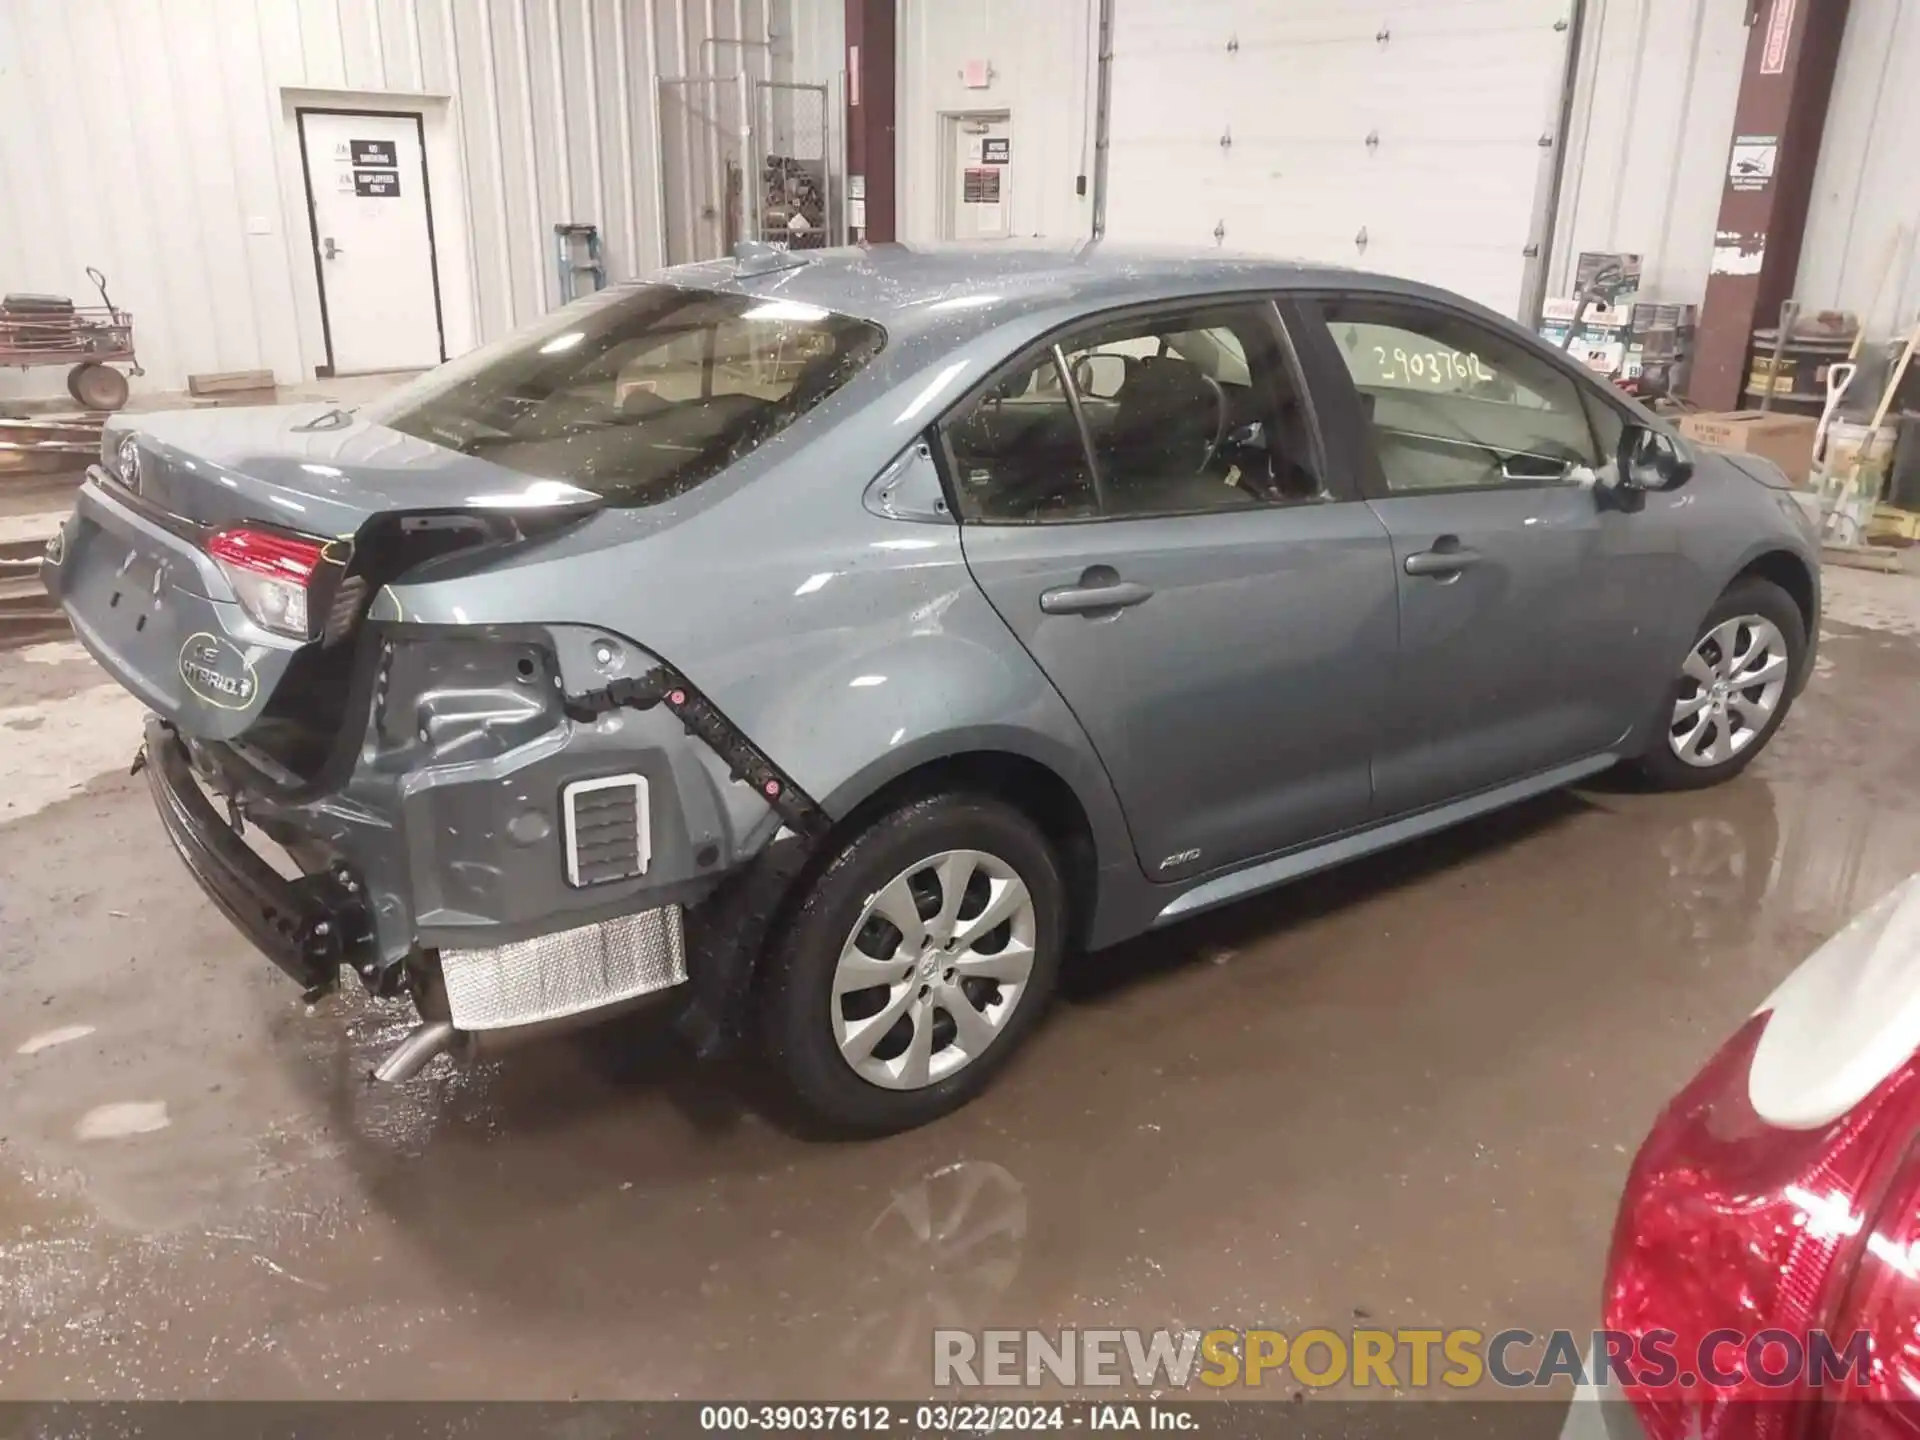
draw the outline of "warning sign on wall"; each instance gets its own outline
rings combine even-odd
[[[969,204],[989,204],[996,205],[1000,202],[1001,180],[1001,169],[992,167],[968,167],[964,172],[963,189],[963,201]]]
[[[1764,75],[1778,75],[1784,73],[1787,56],[1791,45],[1796,6],[1796,0],[1774,0],[1767,28],[1760,72]]]
[[[1732,149],[1728,176],[1733,190],[1743,192],[1760,192],[1767,188],[1775,172],[1778,154],[1778,140],[1776,136],[1742,136],[1736,136]]]

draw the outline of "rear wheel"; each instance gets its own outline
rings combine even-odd
[[[845,1132],[883,1133],[917,1126],[958,1108],[985,1087],[1038,1020],[1055,984],[1064,932],[1064,889],[1057,860],[1039,831],[1017,810],[986,796],[945,795],[914,801],[876,821],[840,849],[813,883],[772,955],[760,998],[764,1050],[811,1117]]]
[[[1806,650],[1805,624],[1797,605],[1778,585],[1753,577],[1734,582],[1709,611],[1662,705],[1649,748],[1639,761],[1640,770],[1662,788],[1687,789],[1717,784],[1740,773],[1767,745],[1787,714]]]
[[[90,410],[118,411],[129,399],[129,382],[121,372],[103,364],[88,362],[76,366],[68,373],[68,390],[77,403]]]

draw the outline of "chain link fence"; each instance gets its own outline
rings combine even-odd
[[[828,89],[824,85],[756,80],[754,114],[755,158],[760,168],[755,210],[758,239],[795,248],[819,248],[838,243],[840,229],[832,194]]]
[[[831,112],[827,85],[744,79],[735,75],[660,78],[661,202],[666,234],[666,264],[725,257],[741,239],[756,239],[793,248],[819,248],[842,242],[843,229],[833,193]]]

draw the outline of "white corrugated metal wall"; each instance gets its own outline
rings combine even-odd
[[[1006,110],[1011,113],[1010,226],[1014,237],[1070,237],[1091,231],[1091,197],[1076,194],[1076,176],[1092,174],[1096,5],[1093,0],[898,0],[897,57],[898,234],[905,241],[924,241],[938,238],[942,173],[940,117],[943,113]],[[961,73],[967,61],[985,61],[992,69],[986,88],[969,88]]]
[[[1698,303],[1706,286],[1746,43],[1749,0],[1587,0],[1549,284],[1550,294],[1567,294],[1575,256],[1581,250],[1622,251],[1643,255],[1643,290],[1653,299]]]
[[[1803,306],[1869,312],[1869,333],[1878,335],[1910,328],[1920,303],[1920,260],[1913,241],[1920,230],[1920,167],[1914,160],[1920,141],[1920,7],[1911,0],[1852,0],[1816,178],[1812,210],[1796,288]],[[1876,307],[1873,296],[1883,269],[1888,275]],[[1898,228],[1905,232],[1887,260]]]
[[[551,225],[565,219],[598,224],[612,275],[640,274],[660,264],[662,239],[654,77],[700,72],[769,74],[768,28],[773,78],[839,81],[839,0],[7,0],[0,4],[0,290],[87,294],[86,265],[107,271],[116,302],[134,311],[147,390],[179,390],[190,373],[270,368],[283,383],[310,376],[325,359],[297,148],[290,144],[293,101],[429,109],[429,162],[451,348],[498,335],[553,305],[557,293]],[[61,371],[0,371],[0,397],[58,392]],[[431,113],[447,116],[445,143],[436,159]],[[710,37],[756,42],[747,46],[706,44]]]
[[[1704,294],[1730,146],[1741,68],[1748,41],[1748,0],[1588,0],[1587,33],[1576,94],[1552,279],[1564,291],[1575,254],[1582,249],[1639,252],[1645,257],[1645,288],[1658,299],[1697,302]],[[1920,225],[1920,171],[1910,158],[1920,137],[1920,7],[1907,0],[1853,0],[1833,90],[1795,289],[1803,307],[1866,312],[1871,335],[1909,327],[1920,304],[1920,265],[1912,241]],[[1896,232],[1906,233],[1876,308],[1872,297]]]
[[[598,222],[615,276],[644,272],[662,257],[654,77],[739,67],[766,74],[767,50],[702,44],[710,36],[764,39],[771,4],[773,75],[830,83],[836,125],[845,94],[839,0],[8,0],[0,6],[0,289],[86,293],[85,265],[107,270],[118,301],[136,311],[149,389],[179,389],[189,372],[271,367],[283,381],[307,376],[323,358],[309,244],[287,202],[299,193],[297,150],[289,160],[288,89],[444,98],[455,183],[434,174],[437,219],[458,234],[459,259],[472,278],[449,336],[492,337],[552,304],[551,223],[562,218]],[[1652,295],[1696,301],[1704,289],[1744,45],[1747,0],[1588,0],[1548,288],[1561,290],[1579,249],[1639,250]],[[1090,170],[1092,0],[900,0],[901,234],[926,239],[937,227],[938,112],[1003,105],[1014,111],[1016,234],[1084,235],[1091,213],[1073,178]],[[1920,174],[1905,158],[1920,135],[1920,8],[1903,0],[1855,0],[1822,157],[1799,288],[1806,303],[1865,309],[1894,224],[1910,236],[1874,320],[1877,331],[1907,322],[1920,294],[1911,236],[1920,225]],[[0,397],[58,390],[59,373],[0,371]],[[988,91],[965,89],[958,72],[967,59],[989,60],[997,73]]]

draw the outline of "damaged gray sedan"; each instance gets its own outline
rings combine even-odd
[[[1506,321],[1438,290],[1257,260],[1156,258],[1096,246],[1067,250],[754,252],[603,291],[352,413],[325,406],[116,417],[43,570],[84,644],[151,711],[141,756],[166,833],[205,892],[268,958],[313,993],[350,968],[375,995],[411,997],[421,1023],[375,1073],[401,1079],[430,1061],[665,995],[700,1049],[751,1035],[813,1115],[851,1131],[921,1124],[977,1094],[1041,1017],[1066,951],[1099,947],[1632,760],[1658,784],[1703,785],[1737,774],[1767,743],[1809,673],[1819,605],[1817,545],[1777,470],[1750,457],[1692,456],[1666,427]]]

